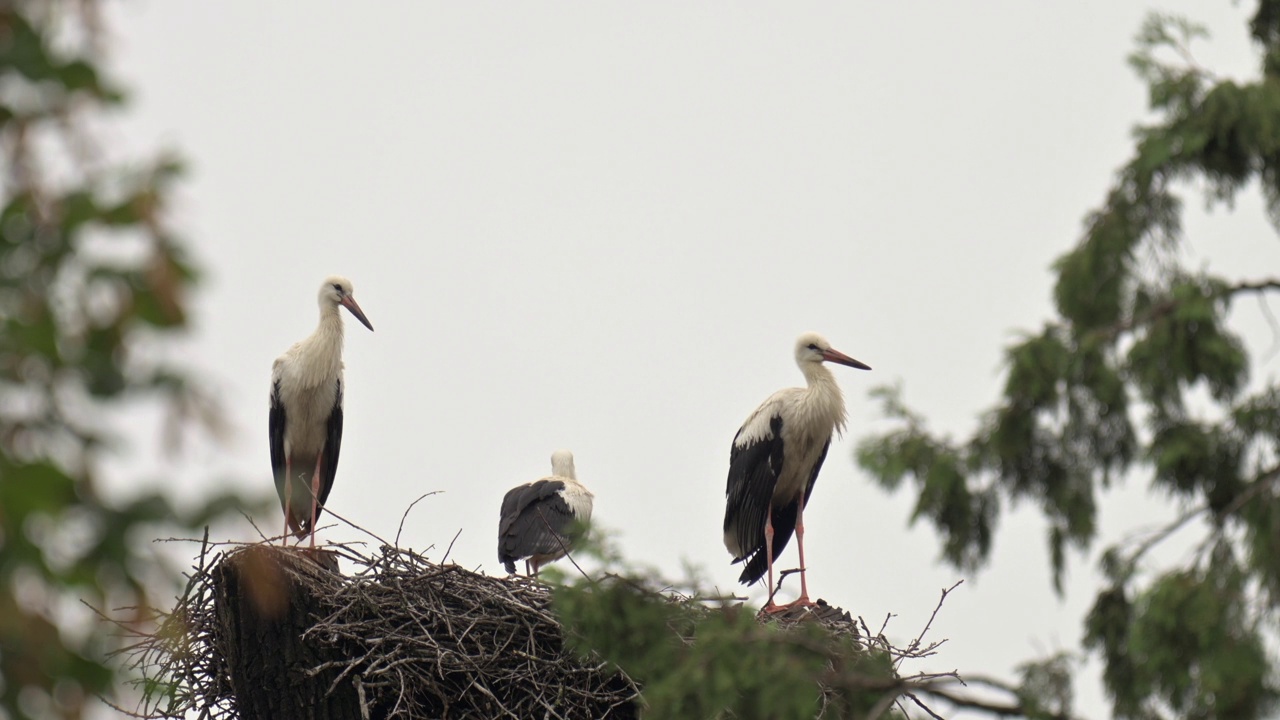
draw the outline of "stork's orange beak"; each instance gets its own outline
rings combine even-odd
[[[858,369],[867,370],[872,370],[869,366],[834,349],[828,349],[822,352],[823,360],[837,363]]]
[[[373,327],[365,315],[352,295],[346,295],[340,300],[340,304],[348,309],[350,313],[372,332]]]

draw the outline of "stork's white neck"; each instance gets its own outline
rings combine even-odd
[[[299,366],[297,370],[301,385],[308,387],[314,387],[340,375],[342,367],[342,355],[344,340],[344,325],[337,306],[332,304],[322,304],[318,326],[312,334],[298,344],[306,349],[296,354]]]
[[[340,357],[344,339],[344,325],[338,305],[333,304],[322,304],[318,326],[311,336],[322,342],[326,348],[331,347],[336,355]]]
[[[833,428],[837,434],[843,434],[847,419],[843,395],[833,374],[822,362],[804,362],[799,364],[808,384],[800,404],[802,411],[811,416],[815,421],[819,419]]]
[[[332,302],[320,302],[320,309],[319,328],[323,328],[327,325],[331,325],[337,328],[338,335],[341,335],[343,326],[339,305]]]
[[[558,477],[576,479],[576,475],[574,463],[572,455],[565,453],[558,453],[552,456],[552,475]]]

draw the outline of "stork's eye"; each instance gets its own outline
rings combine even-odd
[[[815,343],[811,343],[806,347],[809,349],[815,351],[820,351],[820,349]]]
[[[342,288],[340,284],[336,283],[332,284],[333,289],[334,289],[340,293],[342,292]]]

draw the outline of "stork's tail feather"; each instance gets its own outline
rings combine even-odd
[[[516,574],[516,567],[514,559],[504,558],[499,558],[503,563],[506,570],[508,574]]]
[[[294,487],[302,484],[302,492],[293,491],[293,502],[289,503],[289,529],[293,530],[293,534],[300,539],[307,537],[311,532],[311,488],[302,483],[294,483]],[[324,505],[316,505],[316,524],[320,524],[320,516],[324,514]]]
[[[759,581],[765,576],[768,567],[767,556],[762,547],[746,561],[745,566],[739,578],[740,583],[746,585],[751,585]]]
[[[276,478],[276,485],[282,509],[288,509],[286,521],[289,532],[299,539],[305,538],[312,532],[311,504],[313,498],[310,483],[305,480],[312,471],[303,467],[295,466],[299,470],[298,479],[287,489],[283,468]],[[325,510],[324,505],[328,492],[322,489],[320,501],[315,510],[317,527]],[[286,488],[292,497],[286,498]]]
[[[307,537],[311,532],[311,520],[308,507],[303,510],[304,514],[300,516],[291,512],[291,516],[288,521],[290,531],[299,539]],[[319,524],[321,515],[323,511],[322,506],[317,509],[317,525]]]
[[[776,562],[786,548],[794,532],[797,517],[798,503],[793,503],[786,506],[772,509],[771,522],[774,529],[773,548],[773,560]],[[739,579],[741,584],[750,585],[758,581],[766,575],[768,568],[768,562],[763,537],[751,556],[735,559],[734,563],[746,561],[746,565]]]

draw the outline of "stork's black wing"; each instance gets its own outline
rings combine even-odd
[[[772,508],[771,521],[774,529],[773,558],[776,561],[794,533],[797,522],[800,502],[793,502],[787,505]],[[753,583],[768,571],[763,552],[759,552],[748,564],[739,580],[745,584]],[[806,508],[830,444],[829,438],[813,468],[804,493],[803,502]]]
[[[286,461],[284,445],[285,429],[287,421],[285,411],[280,398],[280,384],[278,380],[273,382],[270,394],[269,427],[269,445],[273,476],[282,507],[285,503],[285,483]]]
[[[781,416],[775,415],[769,420],[769,431],[750,441],[739,445],[740,430],[732,446],[726,492],[726,509],[724,525],[726,543],[735,542],[737,554],[733,562],[748,561],[740,580],[748,585],[764,575],[768,565],[764,553],[765,543],[764,528],[772,497],[784,461],[784,446],[781,436],[783,422]],[[777,557],[788,541],[790,533],[784,536],[775,528],[773,555]]]
[[[574,525],[575,517],[560,494],[566,485],[561,481],[544,479],[514,488],[507,493],[503,501],[498,534],[498,557],[510,574],[515,572],[515,561],[536,555],[560,554],[570,542],[569,534]]]
[[[318,522],[321,513],[334,484],[340,453],[343,428],[343,381],[339,378],[336,382],[336,390],[334,404],[326,424],[326,435],[320,463],[320,484],[316,517]]]
[[[811,476],[807,484],[804,496],[804,503],[806,507],[815,485],[819,473],[825,460],[831,441],[829,437],[812,469]]]

